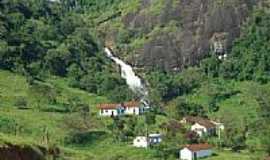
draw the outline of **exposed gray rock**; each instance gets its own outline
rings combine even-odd
[[[154,2],[151,0],[142,0],[142,7],[135,13],[130,13],[123,17],[122,20],[128,30],[138,30],[142,31],[144,35],[148,35],[156,26],[165,27],[172,21],[177,22],[177,31],[173,31],[173,33],[163,32],[153,35],[151,35],[150,40],[145,43],[142,48],[137,49],[134,51],[138,58],[132,60],[135,65],[147,67],[156,67],[163,68],[167,70],[181,70],[183,67],[196,64],[210,52],[210,50],[219,54],[224,54],[230,50],[233,42],[240,34],[240,27],[247,18],[253,7],[257,2],[256,0],[226,0],[222,1],[214,0],[166,0],[164,8],[163,8],[158,15],[147,13],[147,8]]]

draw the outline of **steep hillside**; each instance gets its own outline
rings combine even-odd
[[[187,66],[197,64],[203,58],[216,49],[214,44],[219,44],[220,52],[225,53],[229,52],[232,46],[233,41],[240,35],[240,31],[241,25],[245,22],[252,10],[260,0],[217,0],[193,0],[189,1],[183,0],[137,0],[128,3],[122,6],[129,6],[129,8],[121,7],[116,8],[120,14],[115,18],[109,19],[98,25],[98,29],[105,35],[105,40],[109,45],[113,45],[115,49],[134,64],[141,67],[156,68],[161,68],[167,70],[180,70]],[[132,9],[128,9],[132,6]]]

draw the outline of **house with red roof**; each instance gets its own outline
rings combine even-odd
[[[197,117],[187,116],[188,117],[184,117],[181,121],[181,123],[186,124],[191,124],[191,131],[193,131],[195,132],[201,137],[205,135],[210,136],[216,135],[217,130],[220,131],[222,126],[224,131],[224,125],[222,123],[218,123],[210,120],[206,118],[201,117]]]
[[[97,107],[99,110],[99,115],[102,116],[113,116],[111,117],[117,116],[121,114],[121,109],[120,111],[121,106],[118,104],[101,104]]]
[[[195,144],[187,145],[182,149],[180,150],[179,155],[179,159],[182,160],[197,160],[197,159],[211,156],[213,152],[212,150],[212,146],[206,143],[207,144]]]
[[[100,116],[111,116],[128,115],[138,115],[144,112],[144,109],[139,102],[135,101],[129,101],[131,102],[127,102],[118,104],[102,104],[98,105],[99,113]]]
[[[139,115],[142,111],[143,113],[143,107],[140,107],[140,103],[136,101],[129,101],[131,102],[126,102],[122,104],[122,106],[124,110],[124,114],[127,115]]]
[[[201,121],[197,122],[191,126],[191,131],[194,131],[195,132],[201,137],[205,135],[208,136],[212,136],[216,134],[216,125],[214,124],[210,121]]]

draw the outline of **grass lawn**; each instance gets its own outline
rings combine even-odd
[[[236,153],[229,151],[216,151],[218,152],[214,152],[217,154],[213,156],[205,159],[206,160],[261,160],[261,159],[260,155],[253,155],[249,153],[246,152]]]

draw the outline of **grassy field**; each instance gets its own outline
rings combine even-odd
[[[29,88],[24,77],[7,71],[0,71],[0,130],[1,134],[0,138],[0,142],[4,143],[9,142],[16,144],[31,144],[44,145],[43,140],[45,127],[48,131],[51,145],[55,144],[61,147],[64,153],[63,157],[68,157],[75,160],[84,159],[94,159],[98,160],[117,159],[125,157],[129,157],[129,159],[145,160],[155,159],[153,155],[154,151],[152,150],[144,150],[131,147],[132,144],[120,143],[113,140],[108,129],[104,128],[104,124],[112,123],[109,118],[102,119],[97,116],[96,104],[100,103],[109,102],[106,98],[91,94],[78,89],[68,87],[67,80],[55,77],[51,77],[48,81],[42,83],[52,86],[61,92],[57,94],[57,101],[56,106],[75,96],[80,98],[81,101],[87,104],[91,107],[91,115],[96,126],[87,138],[86,143],[82,145],[70,144],[65,144],[65,139],[69,133],[69,129],[64,126],[65,117],[69,116],[71,113],[51,112],[43,112],[36,108],[30,104],[26,104],[30,107],[27,109],[19,109],[15,104],[18,97],[23,97],[25,101],[32,102],[32,98],[29,94]],[[50,104],[43,103],[44,106],[50,106]]]
[[[56,103],[52,105],[56,108],[60,108],[72,98],[77,97],[84,103],[89,105],[91,110],[91,120],[95,127],[86,136],[83,144],[69,143],[65,141],[69,134],[70,129],[65,126],[65,121],[71,116],[77,116],[76,114],[63,112],[42,111],[36,106],[32,96],[29,92],[30,86],[26,83],[26,79],[22,76],[6,71],[0,71],[0,143],[10,142],[17,144],[27,144],[46,145],[43,140],[45,128],[49,134],[50,140],[50,145],[56,145],[60,147],[62,151],[62,156],[73,160],[87,160],[91,159],[96,160],[158,160],[155,149],[138,149],[131,146],[132,139],[129,143],[118,142],[114,139],[110,131],[106,126],[112,123],[111,118],[100,118],[97,114],[96,104],[105,102],[109,102],[105,97],[101,97],[78,89],[68,87],[67,80],[56,77],[52,77],[48,80],[40,83],[51,87],[56,90]],[[256,117],[256,109],[257,105],[249,90],[256,85],[248,82],[238,83],[225,83],[224,86],[230,88],[230,85],[236,85],[231,87],[240,91],[240,92],[223,101],[219,102],[220,107],[220,111],[212,116],[221,116],[224,114],[231,114],[240,119],[247,117],[251,120]],[[227,151],[222,152],[216,152],[217,155],[205,160],[244,160],[255,159],[252,155],[245,153],[234,153]],[[185,97],[190,101],[206,106],[208,102],[208,93],[206,87],[211,88],[208,84],[204,86]],[[158,126],[169,119],[164,116],[157,116],[157,124],[149,130],[156,131],[160,130]],[[51,108],[52,104],[46,103],[46,101],[40,101],[38,106]],[[22,104],[21,99],[27,103],[27,108],[21,108],[17,106]],[[138,123],[144,126],[144,117],[138,117]],[[248,112],[241,113],[244,109]],[[170,159],[176,159],[175,156]]]
[[[245,152],[237,153],[233,153],[229,151],[216,151],[214,156],[204,159],[207,160],[261,160],[261,155],[257,153],[259,155],[252,154]]]

